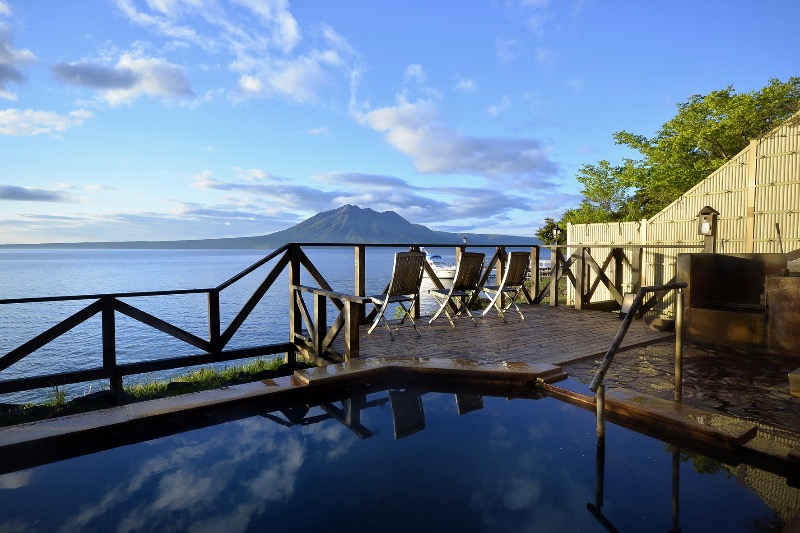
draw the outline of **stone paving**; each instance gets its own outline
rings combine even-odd
[[[766,424],[785,428],[800,434],[800,399],[789,395],[788,373],[800,367],[800,358],[743,353],[687,345],[684,349],[683,383],[683,396],[685,404],[717,411]],[[662,340],[653,344],[617,353],[605,379],[607,387],[619,386],[669,400],[674,397],[674,365],[675,347],[674,340]],[[590,383],[601,358],[593,358],[563,366],[564,371],[581,382]]]

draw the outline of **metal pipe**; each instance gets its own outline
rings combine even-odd
[[[611,345],[605,355],[591,383],[589,388],[592,392],[596,392],[601,384],[608,369],[613,360],[615,354],[624,339],[626,333],[644,298],[646,293],[665,291],[688,287],[686,282],[652,286],[648,286],[640,288]]]
[[[683,323],[684,309],[684,295],[680,288],[676,290],[675,313],[675,364],[674,387],[674,402],[682,403],[682,389],[683,357],[684,331]]]

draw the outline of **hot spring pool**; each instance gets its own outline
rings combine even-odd
[[[784,520],[736,477],[734,468],[608,423],[605,448],[597,450],[594,414],[552,398],[516,399],[400,388],[380,391],[370,390],[320,405],[252,414],[188,431],[0,476],[0,531],[438,531],[668,531],[677,525],[683,531],[779,531]]]

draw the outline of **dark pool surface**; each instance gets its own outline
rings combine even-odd
[[[536,400],[487,397],[398,389],[371,393],[325,405],[268,413],[0,476],[0,531],[374,531],[614,531],[670,531],[677,523],[682,531],[779,531],[782,519],[736,478],[734,470],[683,450],[677,456],[671,446],[609,423],[602,469],[598,469],[594,414],[551,398]],[[673,513],[673,496],[677,496],[679,515]],[[600,503],[599,512],[591,513],[588,506]],[[673,476],[676,466],[680,485],[674,485]],[[349,413],[351,428],[342,423]]]

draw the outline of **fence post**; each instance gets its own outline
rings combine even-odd
[[[221,351],[220,340],[221,328],[219,290],[210,290],[208,293],[208,327],[209,341],[211,345],[211,350],[212,354],[217,354]]]
[[[540,249],[538,245],[531,248],[530,282],[534,297],[539,294],[540,288],[540,271],[539,267],[540,257]]]
[[[289,249],[290,256],[289,267],[289,322],[289,343],[296,344],[296,336],[302,329],[302,317],[296,299],[297,295],[292,285],[300,285],[300,267],[299,254],[295,252],[298,248],[297,245],[291,245]],[[286,362],[292,363],[296,362],[296,349],[291,352],[287,353]]]
[[[319,358],[323,357],[325,351],[323,342],[326,335],[327,327],[327,300],[325,296],[314,293],[314,329],[313,336],[315,357]]]
[[[549,293],[550,297],[550,307],[557,307],[559,304],[558,283],[561,255],[560,249],[556,245],[551,250],[551,258],[550,281],[549,279],[550,289]]]
[[[361,244],[355,246],[355,271],[354,275],[355,281],[355,296],[366,296],[366,272],[365,245]],[[365,321],[365,308],[361,306],[360,313],[359,322],[362,323]]]
[[[631,264],[631,292],[636,293],[642,287],[643,283],[642,269],[644,248],[643,246],[637,246],[632,252],[630,260]]]
[[[114,311],[114,297],[101,297],[102,307],[101,315],[102,319],[102,336],[103,366],[104,372],[109,378],[109,386],[112,391],[121,391],[123,387],[122,377],[118,373],[116,362],[115,318]]]
[[[586,280],[587,273],[585,257],[587,251],[587,247],[580,247],[577,251],[577,255],[575,281],[575,310],[581,310],[585,304]]]
[[[684,330],[683,324],[684,306],[684,297],[682,289],[678,288],[676,292],[675,297],[675,365],[674,388],[674,402],[682,403],[682,383],[683,361],[683,352]]]

